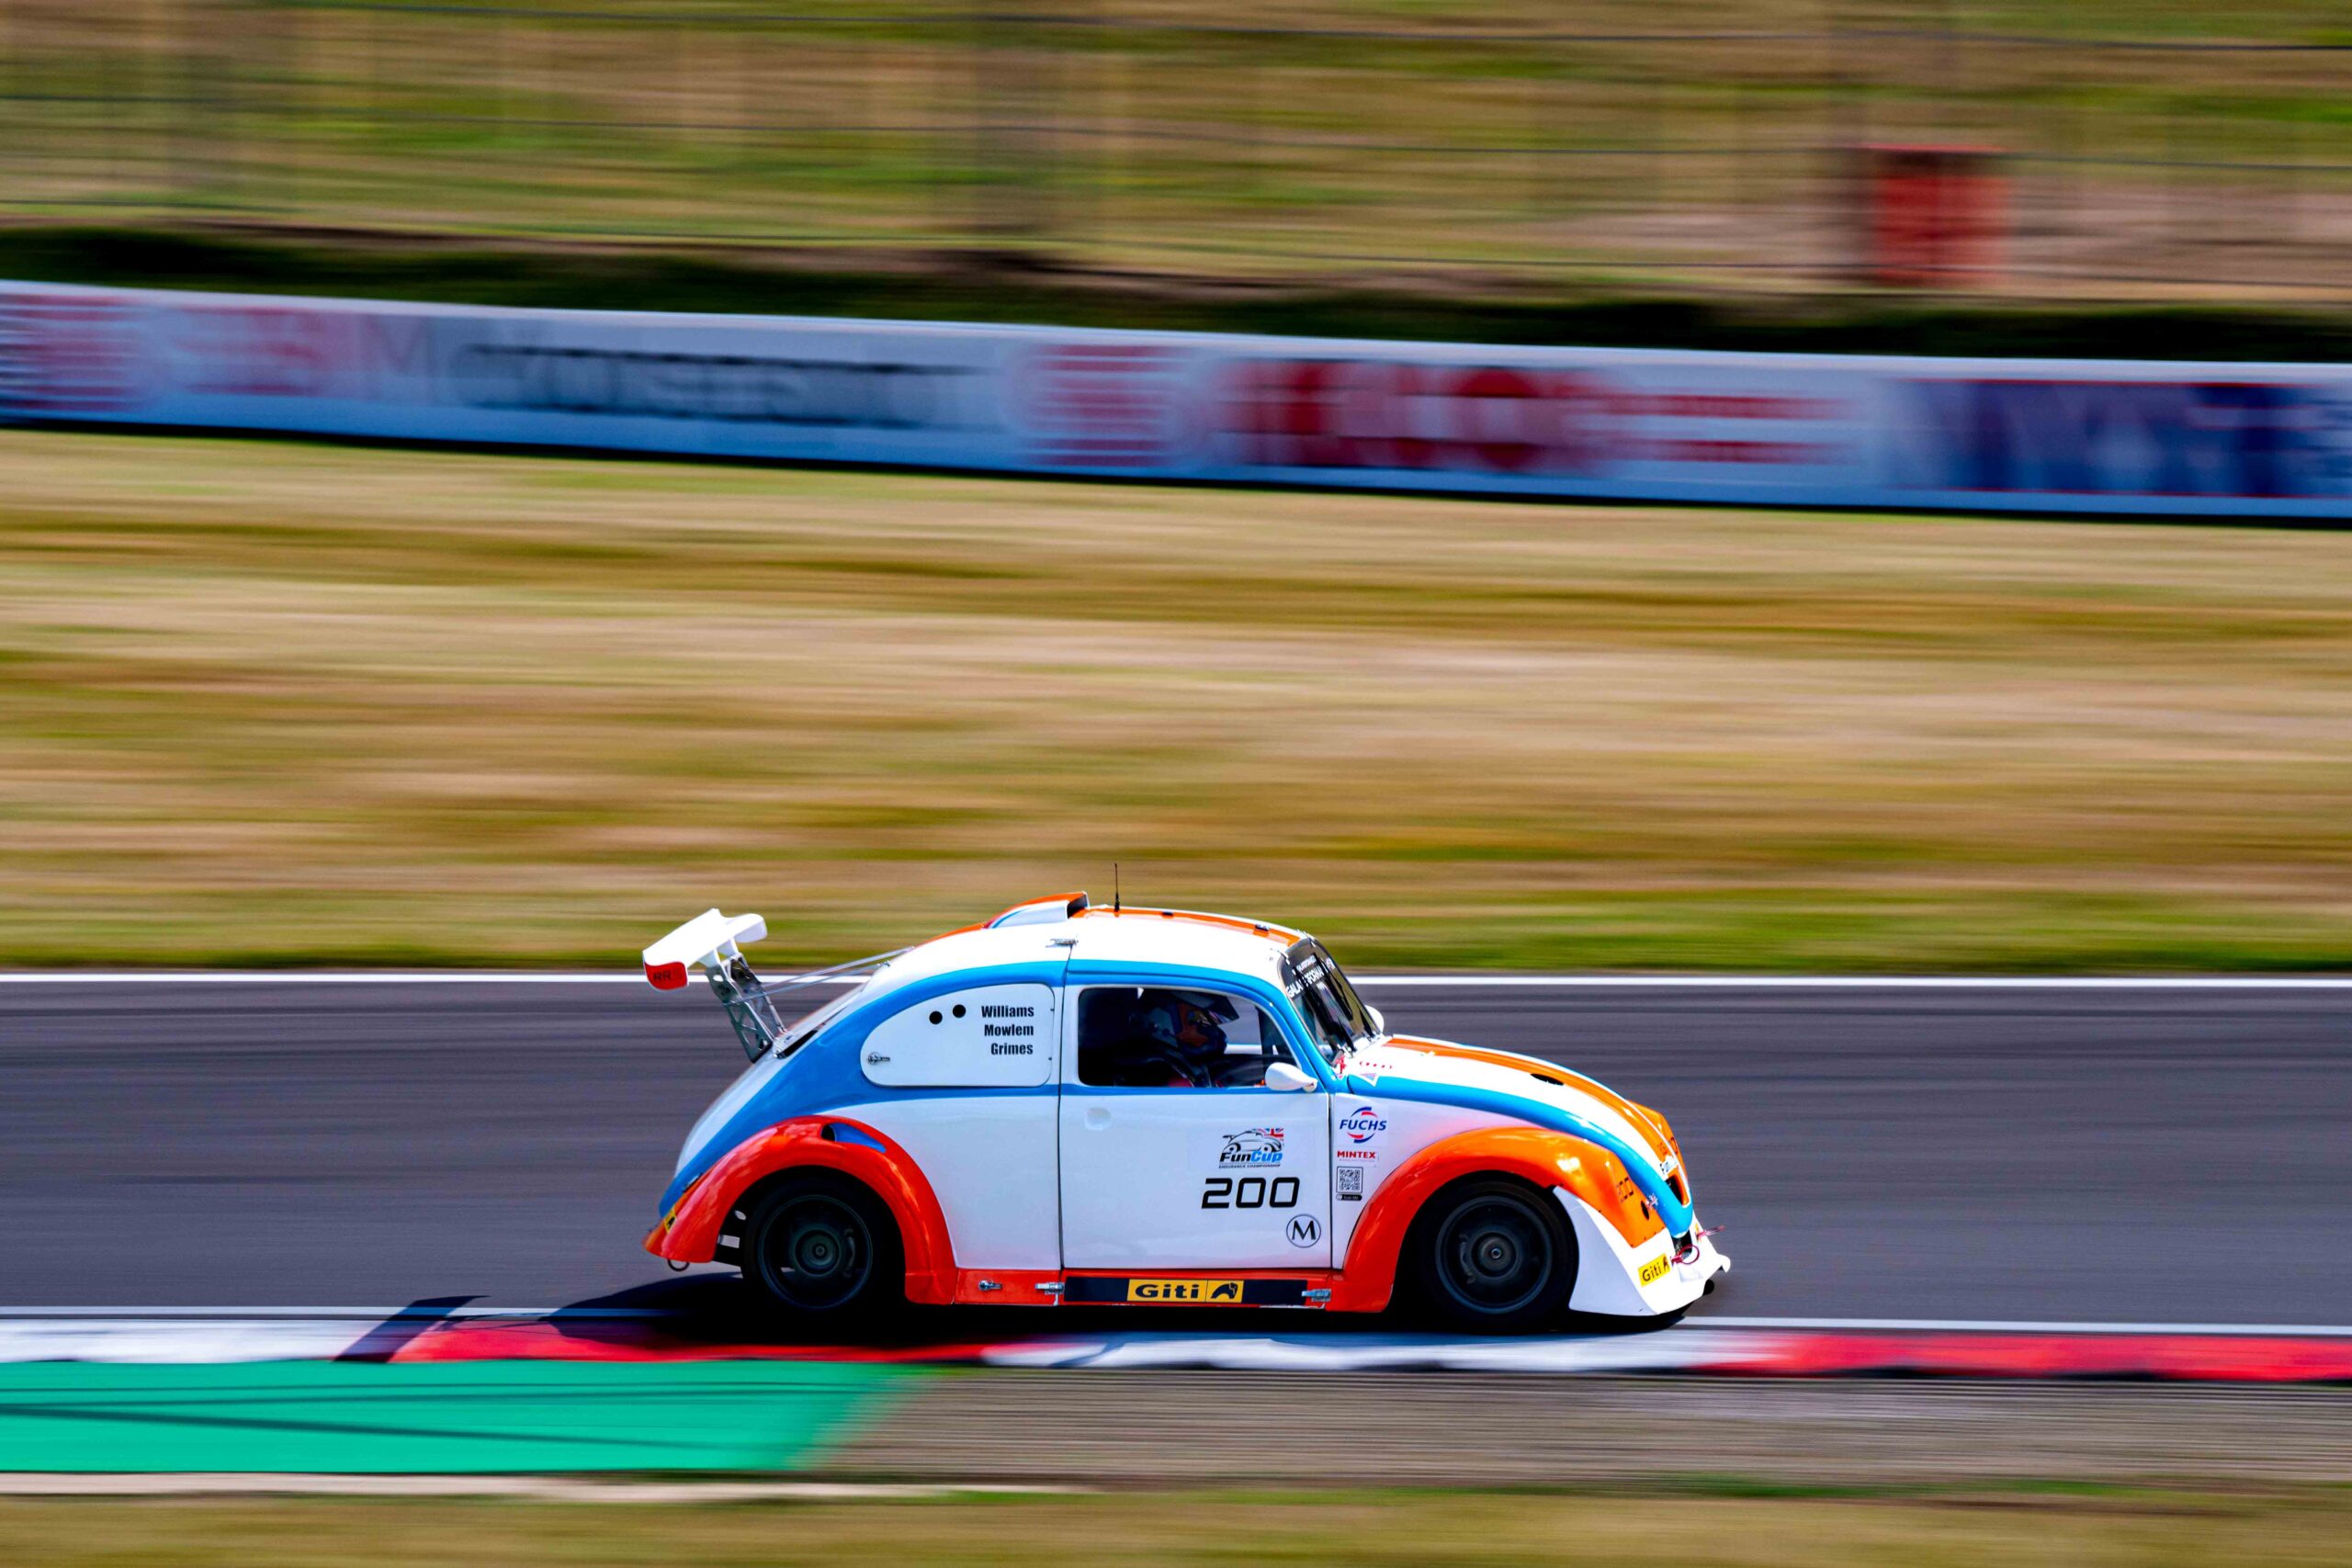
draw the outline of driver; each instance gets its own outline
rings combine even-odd
[[[1127,1050],[1122,1052],[1122,1081],[1133,1087],[1217,1087],[1227,1039],[1224,1024],[1239,1017],[1232,1000],[1214,993],[1148,987],[1139,993],[1131,1015]]]

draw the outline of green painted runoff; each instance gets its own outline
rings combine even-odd
[[[902,1368],[836,1363],[744,1361],[655,1364],[504,1362],[418,1365],[291,1361],[217,1366],[40,1363],[0,1367],[0,1472],[453,1473],[673,1470],[791,1470],[805,1466],[880,1412],[922,1374]]]

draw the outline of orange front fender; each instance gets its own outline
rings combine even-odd
[[[1390,1037],[1399,1046],[1445,1058],[1472,1061],[1561,1077],[1610,1106],[1642,1133],[1654,1156],[1674,1155],[1679,1163],[1679,1153],[1670,1126],[1659,1112],[1632,1100],[1590,1077],[1541,1058],[1424,1038],[1399,1035]]]
[[[956,1276],[950,1234],[936,1195],[916,1162],[902,1146],[863,1123],[841,1117],[811,1116],[786,1122],[746,1138],[690,1186],[645,1241],[648,1252],[680,1263],[711,1261],[725,1224],[745,1192],[767,1178],[796,1168],[834,1170],[862,1182],[883,1201],[897,1224],[904,1254],[907,1299],[921,1304],[946,1304],[956,1298]]]
[[[1404,1244],[1411,1224],[1430,1198],[1447,1184],[1468,1176],[1494,1175],[1521,1179],[1544,1190],[1566,1189],[1593,1207],[1632,1244],[1659,1233],[1665,1226],[1639,1198],[1620,1161],[1600,1146],[1567,1134],[1544,1129],[1506,1126],[1474,1129],[1433,1144],[1406,1159],[1373,1195],[1352,1234],[1329,1308],[1338,1311],[1379,1312],[1393,1300]]]

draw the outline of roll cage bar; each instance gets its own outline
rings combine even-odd
[[[756,1062],[786,1037],[786,1031],[775,1007],[775,998],[820,985],[854,978],[861,980],[910,949],[899,949],[821,969],[796,974],[776,981],[762,981],[740,953],[707,973],[711,990],[718,998],[749,1060]]]

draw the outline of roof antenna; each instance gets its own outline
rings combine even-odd
[[[1121,910],[1119,882],[1119,863],[1114,862],[1114,910],[1115,916]]]

